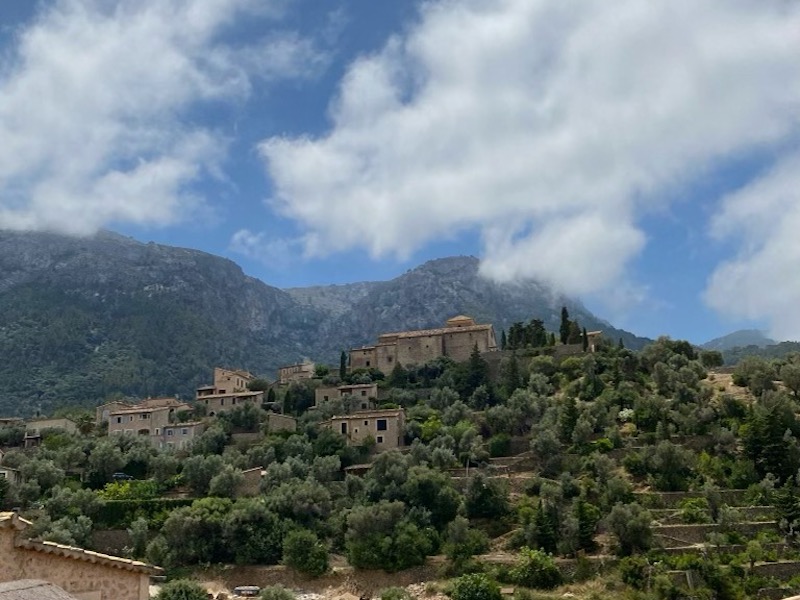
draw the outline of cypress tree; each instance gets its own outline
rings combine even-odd
[[[585,326],[582,330],[582,334],[583,350],[585,353],[588,349],[588,335]]]
[[[558,538],[558,524],[555,512],[552,508],[546,507],[540,498],[534,518],[534,523],[536,542],[539,549],[552,554],[557,552]]]
[[[566,344],[569,336],[570,326],[571,323],[569,318],[569,314],[566,306],[562,306],[561,313],[561,321],[559,330],[560,336],[560,340],[562,344]]]
[[[622,338],[620,337],[618,340],[618,344],[617,346],[619,350],[625,349],[625,346]]]
[[[342,349],[340,356],[339,376],[341,380],[345,379],[347,372],[347,356],[346,352]]]
[[[504,328],[501,332],[501,337],[500,346],[501,350],[505,350],[507,345],[507,339],[505,330]]]

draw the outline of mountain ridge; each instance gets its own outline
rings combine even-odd
[[[0,367],[0,412],[28,415],[39,408],[45,412],[66,404],[94,405],[110,396],[178,395],[191,398],[197,386],[207,382],[215,365],[235,366],[269,376],[279,367],[306,358],[338,364],[339,351],[373,342],[381,332],[441,326],[447,318],[459,313],[469,314],[479,321],[493,323],[498,331],[514,322],[542,318],[549,329],[556,331],[562,303],[568,306],[571,316],[589,329],[604,328],[614,341],[620,336],[630,348],[640,346],[648,341],[612,327],[586,310],[580,302],[554,293],[541,283],[496,284],[480,276],[476,257],[451,257],[431,260],[391,280],[282,290],[246,274],[234,261],[193,249],[142,242],[108,231],[84,239],[56,234],[0,231],[0,356],[5,357]]]

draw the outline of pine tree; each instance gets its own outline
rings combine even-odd
[[[559,330],[560,336],[560,340],[562,344],[566,344],[569,336],[570,326],[571,323],[569,318],[569,314],[566,306],[562,306],[561,313],[561,321]]]

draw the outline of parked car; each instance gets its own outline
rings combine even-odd
[[[238,586],[233,589],[233,593],[235,598],[243,598],[258,597],[261,591],[260,587],[256,586],[248,585],[243,586]]]
[[[112,475],[112,478],[116,481],[125,481],[132,480],[135,479],[131,476],[125,473],[121,472],[117,472]]]

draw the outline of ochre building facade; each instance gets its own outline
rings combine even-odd
[[[449,319],[443,328],[381,334],[376,345],[353,349],[349,353],[350,360],[349,365],[350,370],[362,368],[376,368],[386,374],[390,373],[398,363],[404,366],[415,364],[419,365],[442,356],[447,356],[458,362],[466,361],[476,346],[479,352],[484,352],[497,350],[496,339],[492,324],[478,324],[470,317],[462,315]]]

